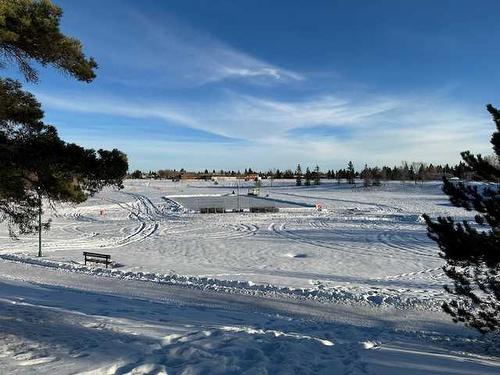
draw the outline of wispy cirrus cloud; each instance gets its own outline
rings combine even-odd
[[[358,163],[398,163],[402,160],[423,160],[431,162],[453,162],[459,159],[459,152],[465,149],[488,153],[488,138],[491,131],[487,114],[482,112],[480,108],[473,112],[451,102],[444,96],[426,95],[407,97],[368,95],[362,98],[350,98],[331,95],[310,97],[287,101],[228,93],[207,103],[203,101],[147,100],[140,102],[112,97],[61,97],[43,93],[38,93],[45,107],[50,110],[104,114],[139,119],[153,119],[206,132],[228,140],[222,148],[212,146],[220,141],[215,137],[203,146],[198,145],[188,153],[190,159],[201,168],[209,161],[208,157],[228,162],[235,152],[261,167],[282,166],[284,160],[328,164],[335,164],[342,160],[353,160]],[[179,155],[184,154],[187,143],[183,141],[177,145]],[[176,140],[173,135],[167,144],[175,149]],[[162,143],[153,132],[150,136],[152,142]],[[120,140],[126,143],[130,136],[124,135]],[[119,135],[119,119],[115,129]],[[231,140],[239,141],[230,146]]]
[[[132,118],[156,118],[176,124],[195,128],[199,126],[197,120],[188,114],[182,113],[184,112],[173,104],[164,103],[160,105],[151,104],[146,102],[126,100],[114,97],[92,97],[68,94],[61,96],[39,92],[35,95],[41,100],[45,107],[60,110],[72,112],[89,113],[109,115]]]
[[[113,48],[105,48],[98,50],[101,68],[106,79],[135,86],[163,86],[172,88],[201,86],[207,84],[230,80],[235,80],[258,84],[272,85],[305,80],[302,74],[275,65],[232,46],[205,31],[196,29],[167,13],[162,13],[161,18],[157,18],[153,15],[141,13],[138,9],[120,10],[119,20],[134,26],[117,33],[110,33],[105,30],[106,24],[96,24],[95,38],[100,40],[98,46],[113,46]]]
[[[333,96],[312,97],[301,101],[280,101],[230,93],[209,102],[192,100],[186,101],[147,99],[137,100],[125,99],[113,96],[97,96],[93,97],[69,94],[62,96],[37,91],[37,96],[46,108],[74,112],[101,114],[135,118],[156,118],[166,122],[211,132],[218,135],[251,141],[263,141],[262,134],[268,139],[285,136],[288,131],[298,128],[312,128],[322,125],[335,127],[348,125],[354,128],[358,127],[376,116],[401,107],[402,101],[388,98],[375,100],[369,103],[356,102]]]

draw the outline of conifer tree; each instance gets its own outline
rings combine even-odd
[[[381,184],[381,179],[383,176],[383,171],[380,170],[380,168],[376,167],[371,170],[372,178],[372,185],[376,186],[380,186]]]
[[[296,186],[301,186],[302,184],[302,170],[300,164],[298,164],[295,172],[296,178]]]
[[[311,172],[308,166],[306,169],[305,175],[304,178],[305,176],[305,181],[304,185],[306,186],[310,186],[311,184]]]
[[[320,169],[318,165],[317,164],[314,170],[314,185],[320,185]]]
[[[443,190],[449,197],[452,204],[477,213],[473,222],[468,221],[456,222],[450,217],[439,217],[434,222],[428,215],[424,215],[428,228],[429,237],[437,242],[441,251],[440,256],[447,261],[443,268],[444,272],[453,282],[453,286],[445,286],[446,291],[451,294],[451,299],[443,304],[443,310],[451,316],[455,322],[462,322],[484,333],[499,330],[500,324],[500,169],[497,163],[493,163],[480,155],[473,155],[468,150],[461,154],[467,168],[481,183],[452,182],[444,178]],[[497,127],[491,138],[495,159],[500,158],[500,112],[490,104],[487,107]]]
[[[354,166],[351,160],[350,162],[349,160],[347,174],[348,183],[350,184],[354,184],[355,182],[355,173]]]
[[[62,10],[50,1],[30,0],[0,0],[0,51],[2,58],[1,66],[8,62],[13,62],[28,81],[34,82],[38,81],[38,74],[32,63],[35,62],[43,66],[50,65],[82,81],[91,82],[95,77],[96,62],[91,58],[86,58],[83,53],[81,43],[76,39],[66,36],[60,32],[59,26]]]
[[[126,156],[118,150],[112,151],[85,149],[77,145],[64,142],[59,137],[54,127],[43,123],[43,114],[40,103],[29,93],[22,90],[19,82],[8,79],[0,78],[0,221],[6,221],[13,237],[15,232],[28,233],[38,230],[39,236],[39,255],[41,255],[41,228],[48,228],[48,223],[42,223],[42,197],[47,200],[80,203],[106,185],[120,186],[128,168]],[[38,75],[34,65],[50,65],[80,81],[89,82],[94,79],[97,65],[93,59],[84,56],[80,42],[61,33],[59,27],[62,11],[49,0],[0,0],[0,69],[10,64],[17,66],[27,81],[38,82]]]
[[[130,177],[134,179],[142,179],[143,175],[141,171],[140,170],[136,170],[130,174]]]
[[[60,139],[55,128],[42,122],[43,114],[40,105],[32,95],[22,90],[18,82],[6,79],[0,79],[0,221],[6,221],[12,236],[17,232],[26,233],[38,231],[41,239],[41,228],[48,228],[48,223],[42,224],[41,220],[42,208],[42,197],[51,201],[80,203],[108,184],[122,187],[122,180],[128,169],[127,157],[116,149],[112,151],[85,149],[75,144],[67,143]]]
[[[410,174],[410,169],[409,171],[408,163],[405,161],[403,161],[401,170],[400,177],[403,183],[405,183],[406,179],[409,178]]]
[[[366,163],[365,166],[362,172],[360,177],[363,178],[364,186],[364,187],[368,187],[372,184],[371,177],[371,171],[368,167]]]

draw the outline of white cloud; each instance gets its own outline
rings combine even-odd
[[[270,84],[304,80],[300,74],[274,65],[231,46],[219,39],[201,30],[197,30],[166,14],[162,14],[161,21],[135,11],[128,13],[124,12],[119,16],[129,18],[129,24],[134,26],[120,33],[99,32],[99,45],[114,47],[100,50],[101,71],[105,77],[126,84],[146,86],[148,85],[173,87],[194,86],[231,79],[236,79],[259,83]]]
[[[398,163],[402,160],[421,160],[431,162],[457,162],[461,150],[470,149],[475,152],[490,153],[490,147],[488,142],[492,129],[487,113],[480,108],[473,113],[443,97],[428,96],[412,97],[369,96],[359,99],[330,96],[313,97],[294,101],[283,101],[231,94],[206,102],[177,102],[173,100],[136,102],[115,98],[59,97],[46,94],[37,94],[47,109],[107,114],[135,118],[156,118],[167,122],[190,127],[227,137],[245,140],[245,144],[214,147],[214,143],[196,144],[170,142],[167,146],[187,164],[202,167],[223,163],[220,167],[231,168],[239,163],[262,168],[291,166],[297,162],[335,166],[351,159],[358,164]],[[318,125],[348,130],[352,136],[345,138],[324,135],[303,137],[291,136],[289,132],[297,128],[313,130]],[[134,151],[144,146],[144,152],[154,152],[149,141],[147,145],[135,144]],[[157,152],[161,160],[161,146]],[[131,143],[123,139],[124,144]]]
[[[124,101],[116,98],[102,97],[88,97],[67,95],[63,97],[42,93],[36,93],[37,98],[43,103],[44,107],[74,112],[90,113],[120,116],[134,118],[156,118],[177,124],[197,128],[199,125],[195,119],[175,108],[171,105],[164,104],[160,106],[152,105],[147,103]]]
[[[272,67],[267,66],[257,67],[263,63],[257,63],[254,68],[240,68],[228,66],[225,66],[220,73],[222,73],[222,76],[233,77],[270,77],[276,80],[303,80],[303,77],[296,73]],[[247,62],[246,64],[242,64],[242,66],[249,64]]]

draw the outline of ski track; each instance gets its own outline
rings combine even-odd
[[[421,244],[422,239],[412,236],[401,237],[396,231],[391,230],[380,233],[374,238],[367,237],[365,243],[356,243],[356,246],[350,246],[345,244],[354,235],[344,234],[342,237],[335,233],[335,238],[331,240],[316,240],[304,235],[297,234],[297,230],[289,229],[289,222],[283,222],[279,224],[271,223],[268,229],[280,237],[314,246],[330,249],[351,254],[355,253],[360,255],[369,256],[373,256],[373,252],[376,251],[383,257],[401,257],[402,253],[408,253],[408,256],[422,256],[434,258],[438,256],[429,252],[420,251],[419,249],[426,249],[426,246]],[[384,244],[384,251],[377,251],[381,249],[376,249],[376,244]],[[312,226],[318,228],[317,224]]]

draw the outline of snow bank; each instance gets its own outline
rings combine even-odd
[[[285,287],[269,284],[259,284],[249,281],[228,280],[184,275],[126,271],[87,266],[77,263],[69,263],[17,254],[0,254],[0,259],[38,266],[54,268],[66,271],[90,274],[95,276],[116,278],[182,286],[196,289],[236,294],[255,295],[271,295],[275,297],[280,297],[316,300],[322,302],[337,302],[349,304],[358,304],[370,306],[390,306],[402,309],[440,310],[442,302],[434,296],[426,298],[421,296],[407,295],[397,290],[369,289],[327,286],[317,282],[313,288],[297,288]]]
[[[162,197],[167,199],[182,198],[188,198],[207,197],[219,197],[226,196],[229,194],[177,194],[173,195],[169,195]]]

